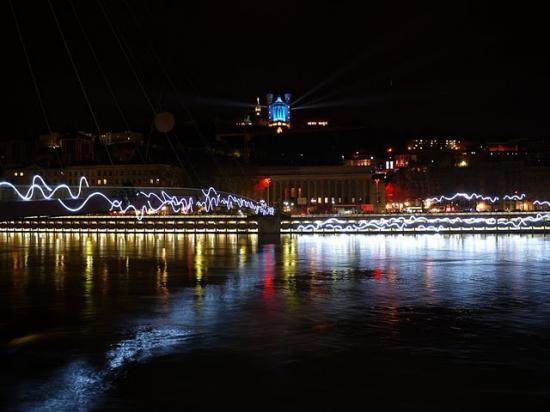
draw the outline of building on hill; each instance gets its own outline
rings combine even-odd
[[[3,178],[17,185],[29,185],[34,175],[41,175],[48,184],[66,184],[70,186],[78,185],[81,178],[85,176],[90,186],[117,186],[140,187],[182,187],[186,185],[185,174],[181,168],[175,166],[163,164],[126,164],[122,165],[93,165],[71,166],[64,168],[45,168],[37,166],[31,166],[6,170]]]

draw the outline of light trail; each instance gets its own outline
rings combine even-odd
[[[488,196],[476,193],[466,193],[460,192],[450,196],[442,196],[429,198],[424,201],[434,204],[432,203],[440,203],[444,201],[453,201],[458,199],[469,200],[479,200],[494,203],[498,202],[501,198],[498,196]],[[507,195],[503,196],[501,200],[507,200],[518,201],[526,199],[526,194],[520,194],[518,195]]]
[[[94,191],[83,197],[83,190],[90,187],[86,177],[80,177],[77,191],[73,192],[67,184],[60,184],[51,188],[40,175],[34,175],[27,189],[22,191],[12,183],[5,181],[0,181],[0,188],[11,189],[21,201],[46,200],[57,201],[67,212],[74,213],[81,212],[93,198],[103,198],[109,206],[109,210],[123,213],[134,212],[138,220],[142,219],[144,215],[157,213],[169,207],[174,213],[191,214],[200,210],[209,213],[221,207],[231,210],[236,209],[242,212],[247,211],[263,216],[274,215],[274,208],[269,206],[265,201],[256,201],[232,194],[219,193],[212,187],[200,190],[200,197],[171,195],[164,190],[159,193],[139,191],[136,196],[142,196],[147,199],[146,203],[140,206],[130,202],[126,203],[119,199],[111,198],[101,191]],[[81,200],[77,206],[70,206],[65,202],[69,200]],[[65,192],[65,199],[60,196],[61,192]]]
[[[9,182],[5,181],[0,181],[0,189],[6,187],[14,191],[20,199],[26,201],[32,200],[37,190],[42,196],[42,200],[51,200],[59,190],[65,189],[69,195],[73,200],[78,199],[82,193],[82,188],[89,188],[89,184],[85,176],[83,176],[79,179],[78,190],[75,195],[67,184],[61,184],[52,189],[40,175],[34,175],[28,188],[25,193],[22,193],[16,186]]]
[[[331,218],[324,220],[319,220],[309,224],[299,224],[295,230],[305,232],[327,231],[348,232],[356,232],[376,230],[378,231],[391,230],[401,231],[409,229],[415,229],[429,231],[440,231],[458,227],[467,229],[480,228],[507,228],[518,229],[524,227],[531,227],[535,224],[544,223],[546,220],[550,225],[550,213],[537,213],[539,214],[528,216],[520,216],[508,218],[480,217],[469,217],[465,218],[459,217],[436,217],[414,216],[406,217],[402,216],[398,217],[363,220],[356,222],[351,222],[341,219],[335,218]]]

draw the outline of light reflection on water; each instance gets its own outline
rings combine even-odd
[[[327,359],[341,352],[356,351],[368,361],[370,353],[446,353],[449,358],[464,356],[465,350],[473,360],[491,351],[497,337],[525,346],[519,335],[537,336],[536,350],[524,352],[522,357],[536,362],[550,336],[550,242],[543,236],[449,235],[391,236],[334,235],[281,236],[280,241],[262,242],[255,236],[220,235],[0,234],[0,338],[8,367],[1,377],[18,396],[11,401],[29,408],[57,410],[88,410],[109,400],[128,366],[151,363],[162,357],[179,356],[198,349],[244,351],[252,359],[268,357],[274,362],[299,362],[304,353]],[[511,357],[494,362],[515,362]]]

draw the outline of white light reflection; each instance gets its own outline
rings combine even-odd
[[[400,320],[397,311],[400,307],[411,307],[428,302],[432,305],[448,305],[461,308],[479,307],[486,298],[486,291],[497,286],[493,279],[503,275],[495,266],[488,264],[491,254],[502,260],[517,255],[520,261],[530,263],[547,259],[549,244],[541,237],[466,235],[376,236],[298,236],[284,235],[281,240],[280,264],[275,266],[279,272],[274,275],[274,293],[284,294],[288,312],[305,313],[308,305],[300,303],[304,296],[297,292],[293,278],[300,278],[305,271],[330,272],[335,268],[341,273],[346,270],[358,272],[346,277],[339,276],[328,280],[319,272],[318,285],[326,290],[315,309],[319,317],[337,321],[352,305],[381,305],[389,322]],[[44,391],[49,399],[36,405],[35,409],[67,410],[94,409],[93,401],[101,396],[123,369],[134,362],[141,362],[188,342],[193,333],[199,333],[213,340],[212,332],[218,333],[232,321],[239,321],[236,310],[242,310],[243,303],[265,290],[266,283],[265,269],[272,263],[253,253],[242,268],[237,265],[237,255],[245,238],[232,235],[228,240],[232,253],[231,260],[222,262],[208,252],[201,255],[212,268],[230,274],[227,281],[221,285],[209,284],[203,288],[203,305],[199,308],[193,304],[193,290],[188,290],[176,296],[172,294],[166,314],[157,319],[138,320],[137,325],[130,333],[105,350],[103,366],[96,367],[84,362],[75,362],[61,372],[61,377],[53,381],[52,390]],[[147,250],[155,249],[159,238],[140,236],[136,238],[149,243]],[[211,239],[216,237],[199,236],[206,251],[211,247]],[[381,281],[376,281],[367,273],[379,268],[382,276]],[[166,237],[172,241],[184,236]],[[175,259],[166,248],[168,258]],[[346,268],[344,262],[354,262]],[[322,304],[327,299],[331,300],[328,305]],[[220,243],[214,242],[214,247],[220,247]]]
[[[204,333],[215,328],[229,309],[264,284],[262,277],[242,276],[248,270],[259,271],[263,261],[254,259],[247,267],[237,270],[238,275],[232,280],[228,280],[234,287],[228,288],[224,285],[211,285],[201,288],[202,305],[195,305],[196,298],[194,289],[186,289],[178,294],[171,294],[169,301],[165,303],[160,317],[138,319],[133,321],[136,326],[129,326],[129,332],[126,336],[111,345],[105,352],[103,360],[98,363],[84,360],[75,361],[58,371],[47,384],[23,388],[22,397],[24,410],[50,410],[55,411],[92,410],[97,407],[102,395],[111,388],[125,368],[132,364],[144,362],[173,350],[177,347],[185,348],[185,343],[196,333]],[[175,258],[169,255],[169,249],[163,249],[164,245],[174,241],[181,236],[168,236],[156,238],[152,236],[136,236],[147,244],[147,249],[153,249],[164,258]],[[205,276],[209,259],[213,256],[210,252],[216,250],[216,236],[199,236],[201,245],[198,258],[203,260],[203,272],[194,274],[198,277]],[[241,242],[249,239],[248,251],[255,248],[256,237],[240,237],[229,235],[228,245],[235,257]],[[106,236],[97,235],[98,243],[96,247],[100,248],[98,239],[102,239],[102,249],[107,250],[109,245],[118,244],[119,239],[139,244],[133,236],[111,240]],[[186,236],[191,245],[195,246],[196,236]],[[90,260],[89,267],[94,267]]]
[[[24,410],[47,411],[84,411],[93,409],[100,396],[111,387],[113,381],[124,367],[131,363],[143,361],[154,356],[160,355],[183,341],[189,334],[188,330],[170,327],[163,328],[141,328],[136,332],[134,337],[120,341],[106,355],[106,363],[104,367],[95,367],[86,362],[80,360],[71,363],[61,371],[59,378],[52,380],[38,392],[48,394],[48,398],[43,401],[25,405]]]

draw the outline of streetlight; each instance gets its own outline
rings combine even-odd
[[[267,203],[269,206],[270,200],[270,193],[269,188],[272,181],[273,180],[269,177],[266,177],[261,180],[259,184],[260,188],[265,189],[266,191],[266,195]]]
[[[376,189],[376,202],[377,206],[376,209],[376,213],[380,212],[379,211],[379,202],[380,204],[379,195],[379,184],[380,180],[379,178],[375,178],[374,181],[375,181]]]

